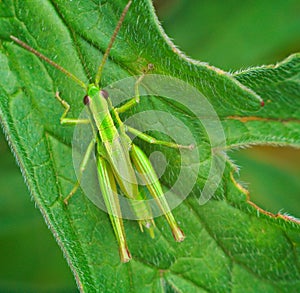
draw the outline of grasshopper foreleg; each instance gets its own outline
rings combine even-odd
[[[148,72],[149,71],[153,69],[153,64],[148,64],[148,66],[147,70],[144,71],[140,77],[136,80],[134,88],[135,96],[122,106],[118,108],[114,108],[117,113],[123,113],[125,112],[139,103],[140,99],[139,87],[142,81]]]
[[[65,109],[65,110],[60,119],[60,123],[63,125],[70,125],[85,124],[89,124],[90,122],[90,120],[86,119],[66,118],[66,117],[70,110],[70,105],[64,100],[59,96],[59,92],[56,92],[55,98],[56,98]]]

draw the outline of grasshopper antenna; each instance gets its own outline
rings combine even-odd
[[[41,53],[31,47],[16,37],[11,35],[10,38],[15,42],[28,51],[32,53],[38,57],[54,67],[59,70],[67,76],[72,79],[78,84],[86,90],[87,88],[84,82],[83,82],[78,78],[74,75],[61,66],[56,63]]]
[[[99,67],[98,70],[95,81],[95,85],[98,86],[99,86],[99,84],[103,68],[108,57],[113,44],[120,29],[126,15],[132,2],[131,0],[130,0],[125,7],[122,13],[115,29],[111,38],[108,46],[105,52]]]

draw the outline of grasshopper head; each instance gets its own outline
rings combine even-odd
[[[87,95],[85,95],[83,101],[84,105],[88,105],[93,97],[97,96],[100,91],[101,98],[102,96],[104,99],[108,99],[109,95],[107,91],[105,90],[101,90],[96,86],[94,84],[90,84],[88,87]]]

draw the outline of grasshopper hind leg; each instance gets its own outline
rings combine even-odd
[[[166,199],[163,192],[161,185],[152,165],[145,153],[137,146],[134,144],[132,144],[131,153],[131,157],[134,164],[137,170],[143,179],[144,183],[152,196],[163,213],[171,229],[174,238],[177,242],[181,242],[184,240],[185,236],[183,232],[180,228],[175,219],[173,215]]]
[[[125,234],[120,206],[117,191],[117,189],[113,173],[110,166],[106,160],[103,157],[99,156],[97,158],[97,165],[98,175],[100,187],[102,194],[113,228],[116,237],[118,242],[119,248],[120,258],[123,263],[130,261],[131,257],[127,244]]]

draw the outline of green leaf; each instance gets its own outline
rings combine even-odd
[[[164,292],[211,291],[215,292],[242,291],[290,292],[300,290],[299,255],[299,221],[285,215],[275,216],[257,208],[248,198],[247,192],[236,182],[233,163],[227,161],[222,181],[213,199],[204,205],[199,206],[198,199],[206,178],[211,156],[206,135],[202,125],[195,123],[194,117],[163,98],[144,99],[134,111],[142,111],[147,109],[166,110],[183,121],[193,133],[201,150],[201,169],[197,183],[192,193],[174,212],[187,237],[183,243],[175,243],[164,218],[156,219],[156,238],[152,239],[145,233],[141,233],[135,221],[125,221],[125,228],[133,260],[127,264],[120,264],[117,245],[108,216],[91,203],[80,190],[72,199],[67,209],[63,204],[61,195],[67,195],[76,179],[73,168],[71,144],[73,128],[59,125],[59,119],[63,110],[54,98],[56,90],[72,105],[70,117],[77,117],[81,110],[84,91],[61,73],[10,41],[9,35],[16,36],[64,67],[86,82],[91,82],[126,1],[111,1],[100,4],[93,1],[57,1],[10,1],[0,2],[0,72],[0,114],[3,127],[34,199],[61,248],[75,276],[79,289],[86,292]],[[285,144],[300,147],[299,110],[299,55],[292,56],[275,67],[255,68],[233,75],[203,63],[187,60],[165,36],[157,22],[151,3],[145,0],[133,2],[106,64],[101,82],[103,86],[122,78],[141,73],[149,63],[154,64],[155,73],[169,75],[185,81],[199,89],[213,106],[219,116],[225,131],[228,149],[251,144]],[[151,147],[144,143],[139,144],[149,154],[153,149],[162,150],[168,159],[169,164],[162,181],[167,187],[171,184],[173,171],[178,167],[173,151],[163,148]],[[261,110],[262,97],[266,106]]]
[[[23,179],[20,175],[20,171],[13,157],[4,140],[2,133],[0,133],[0,155],[1,159],[0,172],[1,199],[0,214],[0,239],[1,245],[0,256],[1,260],[0,275],[1,276],[0,287],[0,292],[38,292],[45,291],[45,288],[52,292],[70,292],[75,287],[75,283],[60,250],[42,219],[38,210],[34,208],[33,202],[29,200],[28,192]]]
[[[253,68],[237,73],[234,76],[242,83],[253,90],[263,98],[265,105],[262,110],[253,115],[249,113],[245,115],[236,114],[225,117],[223,124],[226,133],[227,143],[232,146],[241,146],[249,144],[265,144],[290,145],[295,147],[299,147],[300,139],[300,130],[299,126],[300,108],[300,54],[294,54],[276,65],[272,65]]]

